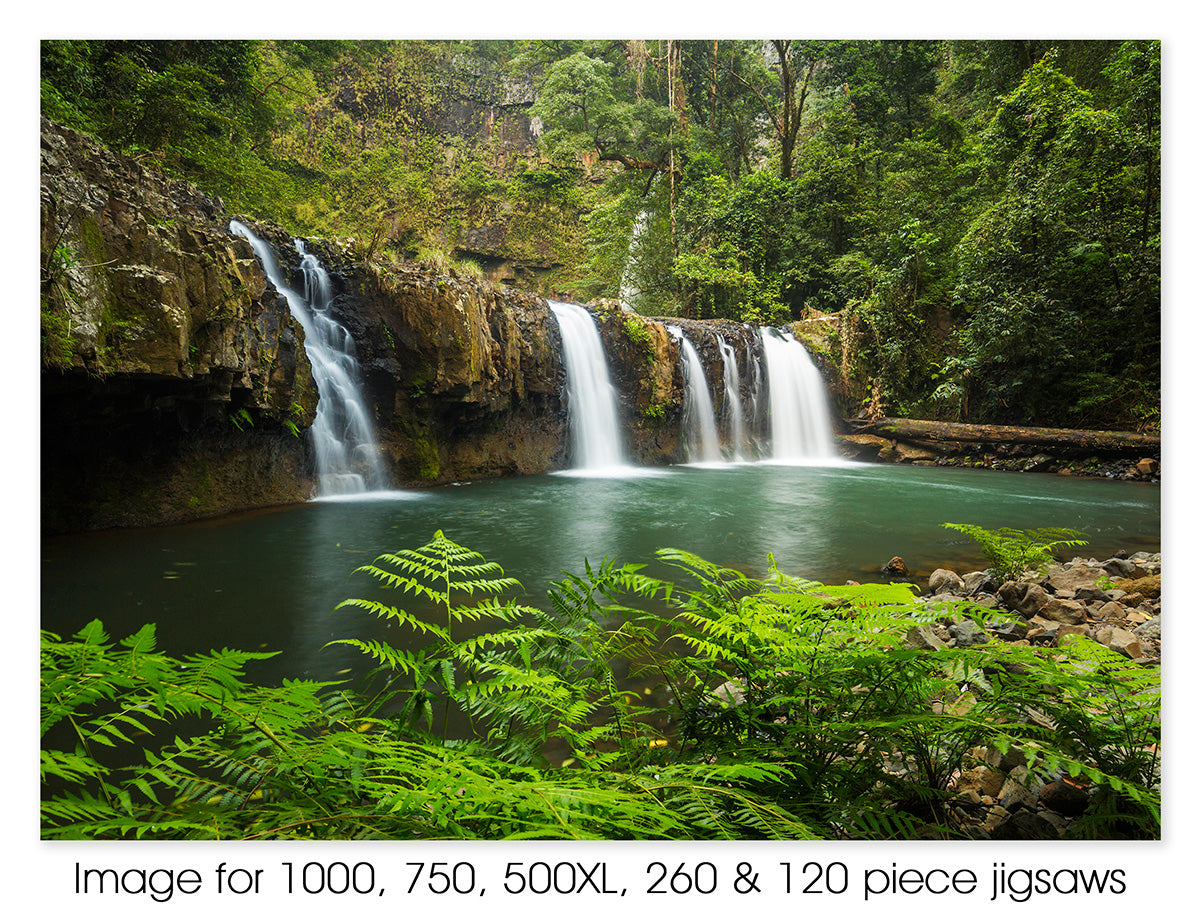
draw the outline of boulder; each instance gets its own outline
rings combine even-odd
[[[1125,629],[1118,627],[1102,627],[1096,634],[1096,641],[1109,648],[1122,654],[1131,659],[1137,659],[1144,656],[1139,638]]]
[[[1086,606],[1077,601],[1058,598],[1049,599],[1040,609],[1038,615],[1047,620],[1055,621],[1062,624],[1081,624],[1086,622],[1087,618]]]
[[[951,570],[939,568],[932,573],[929,580],[930,591],[934,594],[950,594],[963,597],[966,593],[963,579]]]
[[[1021,615],[1028,619],[1037,615],[1050,599],[1050,596],[1041,585],[1030,583],[1027,588],[1016,609]]]

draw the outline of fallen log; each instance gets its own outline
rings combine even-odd
[[[1128,432],[1024,427],[983,424],[970,424],[883,417],[873,421],[850,421],[849,425],[857,432],[914,442],[999,443],[1014,444],[1098,452],[1160,452],[1161,437]]]

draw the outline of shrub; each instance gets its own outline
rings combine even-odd
[[[959,531],[971,537],[982,549],[994,573],[1003,580],[1015,580],[1028,571],[1039,573],[1052,563],[1052,552],[1055,548],[1084,546],[1088,543],[1081,532],[1066,528],[1046,528],[1026,530],[1007,528],[989,530],[973,525],[966,524],[945,523],[943,527]]]

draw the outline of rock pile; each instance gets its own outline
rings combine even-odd
[[[1078,558],[1022,579],[999,582],[989,571],[969,572],[963,577],[948,569],[937,569],[929,576],[928,593],[919,600],[931,602],[968,598],[977,606],[1003,608],[1015,612],[1023,621],[998,621],[983,631],[969,621],[951,626],[924,627],[909,639],[934,650],[940,645],[977,645],[993,638],[1033,645],[1057,645],[1072,635],[1085,636],[1144,664],[1157,664],[1161,654],[1161,554],[1139,552],[1130,556],[1118,555],[1103,561]]]
[[[977,605],[1013,610],[1021,620],[998,621],[981,630],[973,621],[917,627],[909,633],[909,644],[925,649],[978,645],[994,639],[1035,646],[1056,646],[1072,636],[1092,639],[1143,665],[1157,665],[1161,656],[1161,554],[1141,552],[1128,556],[1121,554],[1103,561],[1077,558],[1020,581],[998,582],[987,570],[961,576],[948,569],[935,569],[928,582],[928,593],[918,599],[927,603],[967,598]],[[951,788],[955,793],[950,811],[958,830],[977,839],[1058,839],[1088,805],[1088,787],[1061,774],[1057,779],[1040,776],[1027,769],[1024,755],[1015,748],[1003,755],[998,749],[979,746],[970,750],[968,765],[960,769]]]

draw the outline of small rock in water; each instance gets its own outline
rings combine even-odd
[[[883,574],[896,577],[906,577],[910,576],[910,572],[904,560],[898,556],[893,556],[882,569]]]

